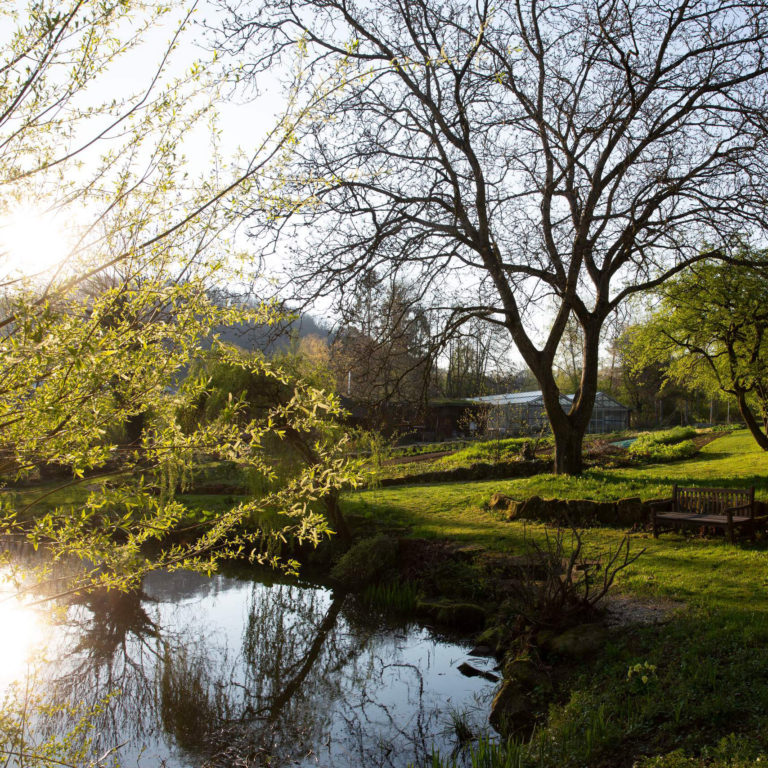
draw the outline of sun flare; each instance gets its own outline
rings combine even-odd
[[[0,276],[9,277],[31,276],[49,271],[64,261],[67,257],[71,248],[72,234],[61,216],[45,212],[27,203],[12,209],[5,215],[0,217]]]
[[[28,662],[31,660],[39,646],[43,642],[44,630],[44,623],[36,610],[12,598],[8,599],[5,595],[0,595],[0,689],[17,680],[21,679],[25,674]]]

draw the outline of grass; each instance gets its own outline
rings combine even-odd
[[[633,548],[644,547],[647,552],[617,580],[617,589],[627,596],[671,605],[671,619],[662,626],[633,626],[614,631],[600,654],[572,668],[561,699],[552,705],[530,741],[518,741],[498,749],[479,743],[477,750],[487,752],[477,764],[523,768],[565,766],[636,766],[643,768],[744,768],[768,762],[768,592],[768,551],[765,541],[728,546],[724,541],[667,534],[656,541],[645,532],[632,535]],[[543,537],[544,526],[506,521],[483,506],[493,492],[500,491],[520,499],[535,493],[544,497],[615,499],[629,496],[656,497],[668,494],[673,483],[721,486],[756,486],[758,498],[768,500],[768,455],[758,449],[745,430],[723,436],[704,447],[696,457],[676,463],[588,472],[581,478],[542,476],[523,480],[458,483],[394,488],[347,495],[345,502],[346,513],[363,520],[374,520],[407,536],[450,539],[508,552],[521,551],[524,535]],[[618,542],[622,531],[595,527],[585,534],[588,545],[598,551]],[[638,664],[656,668],[645,683],[627,672]],[[452,766],[450,759],[435,759],[434,766]]]
[[[528,443],[537,443],[539,447],[547,447],[553,445],[553,441],[551,437],[537,439],[525,437],[519,437],[477,442],[440,459],[438,464],[446,468],[450,467],[467,465],[477,462],[488,462],[511,461],[518,459],[524,445]]]

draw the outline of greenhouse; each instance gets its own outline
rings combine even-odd
[[[472,398],[472,402],[489,406],[486,418],[488,431],[500,435],[513,435],[534,433],[549,430],[549,423],[545,409],[541,391],[532,391],[494,395]],[[587,429],[587,433],[607,433],[627,429],[629,425],[629,409],[603,392],[597,392],[593,412]],[[559,396],[564,410],[569,410],[573,395],[564,395]]]

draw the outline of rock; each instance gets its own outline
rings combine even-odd
[[[526,519],[543,519],[543,515],[545,514],[545,502],[538,496],[530,496],[522,505],[517,512],[518,517]]]
[[[451,547],[449,551],[452,557],[463,562],[470,562],[474,561],[476,557],[484,552],[484,549],[482,545],[476,544],[478,545],[463,545]]]
[[[538,688],[548,692],[552,692],[552,686],[550,678],[545,671],[535,664],[530,659],[520,658],[515,658],[505,663],[503,670],[504,679],[508,681],[514,682],[524,691],[528,692]]]
[[[615,525],[618,517],[617,506],[615,502],[597,502],[597,521],[604,524],[611,525]]]
[[[485,612],[482,607],[471,603],[425,602],[420,602],[417,606],[417,611],[430,617],[441,624],[468,631],[477,631],[484,626],[486,618]]]
[[[547,634],[540,632],[537,639],[540,647],[555,654],[577,658],[584,658],[596,652],[604,643],[607,635],[606,629],[598,624],[586,624],[573,627],[560,634]]]
[[[644,523],[648,516],[640,497],[633,497],[620,500],[616,502],[617,514],[616,522],[628,526]]]
[[[481,677],[492,682],[498,682],[499,677],[491,672],[479,669],[465,662],[457,667],[458,671],[463,675],[467,677]]]
[[[479,644],[470,650],[468,655],[472,656],[483,657],[491,657],[495,655],[494,649],[490,645]]]
[[[494,698],[492,704],[489,719],[490,724],[499,732],[505,732],[529,724],[532,718],[531,703],[526,694],[519,684],[513,681],[505,681]]]
[[[491,497],[489,503],[489,509],[496,511],[507,511],[510,505],[516,503],[514,499],[501,493],[494,493]]]
[[[504,628],[499,625],[494,625],[484,630],[476,639],[477,647],[487,647],[491,649],[492,655],[497,655],[503,644],[504,636]],[[469,655],[474,655],[471,651]]]

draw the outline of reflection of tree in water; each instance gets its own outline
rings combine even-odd
[[[156,695],[154,682],[148,672],[156,665],[162,644],[158,625],[148,614],[145,595],[139,591],[100,590],[77,599],[68,611],[64,637],[57,647],[57,659],[53,676],[48,670],[46,686],[50,699],[55,702],[68,702],[99,710],[94,718],[94,732],[100,734],[100,740],[93,749],[109,748],[129,738],[140,740],[153,731]],[[99,704],[109,695],[109,706],[101,708]],[[62,728],[55,720],[48,728]]]
[[[197,646],[197,654],[175,653],[165,659],[162,711],[164,723],[174,734],[179,744],[195,750],[207,745],[210,754],[209,765],[257,765],[269,758],[274,766],[308,753],[327,730],[331,711],[329,703],[339,696],[341,674],[349,658],[360,650],[360,641],[338,621],[344,599],[340,595],[330,598],[326,592],[287,585],[266,590],[256,586],[252,591],[248,603],[241,655],[229,669],[213,666],[204,646]]]
[[[164,584],[163,602],[154,602],[142,594],[103,593],[70,609],[67,633],[49,690],[54,699],[93,705],[114,690],[122,691],[99,716],[95,725],[102,736],[96,750],[131,740],[121,756],[124,764],[135,764],[146,746],[140,765],[156,765],[167,759],[167,765],[222,766],[294,765],[311,754],[306,764],[388,766],[425,763],[434,733],[442,728],[442,704],[426,696],[422,671],[406,658],[407,634],[382,633],[375,623],[359,621],[349,600],[327,591],[283,583],[269,587],[228,580],[212,581],[200,590],[174,594],[172,579]],[[218,590],[235,590],[224,604],[229,613],[212,627]],[[242,595],[242,613],[236,608]]]

